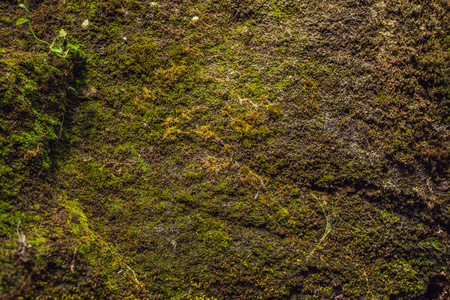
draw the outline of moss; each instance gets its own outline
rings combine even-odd
[[[8,163],[3,165],[3,178],[9,180],[0,182],[3,197],[15,195],[20,187],[20,183],[30,170],[42,168],[49,169],[50,165],[47,146],[60,138],[60,131],[66,103],[68,102],[66,92],[64,88],[67,84],[69,77],[59,70],[45,62],[49,59],[47,55],[31,56],[16,53],[0,61],[4,68],[3,86],[6,90],[1,100],[3,114],[2,119],[5,124],[15,124],[2,132],[2,155]],[[39,87],[41,84],[45,85],[50,83],[59,85],[58,89],[52,90]],[[62,63],[59,68],[68,68],[67,64]]]
[[[136,299],[220,299],[389,298],[404,299],[425,295],[434,272],[448,273],[448,199],[446,192],[449,178],[446,119],[448,38],[438,31],[448,25],[442,0],[419,8],[408,2],[383,6],[367,1],[357,6],[337,1],[334,6],[324,2],[198,1],[147,2],[110,0],[101,2],[39,3],[32,11],[40,36],[50,36],[60,22],[85,48],[89,58],[82,64],[49,57],[21,30],[13,37],[7,33],[17,13],[12,5],[5,8],[0,39],[2,50],[0,136],[1,237],[0,260],[2,271],[1,298],[25,298]],[[21,260],[16,230],[18,221],[31,246],[28,263]],[[87,28],[79,27],[86,18],[91,22]],[[416,8],[421,18],[408,13]],[[426,23],[423,30],[416,22]]]

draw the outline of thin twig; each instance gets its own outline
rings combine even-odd
[[[139,280],[138,280],[135,272],[127,265],[125,266],[133,273],[135,281],[136,281],[139,286],[140,284]]]
[[[324,200],[323,199],[321,203],[319,200],[319,198],[314,195],[312,195],[315,200],[317,200],[322,209],[324,216],[326,220],[326,225],[324,233],[318,243],[313,249],[307,257],[307,261],[311,258],[317,248],[320,247],[320,246],[327,236],[332,230],[331,224],[330,217],[325,208],[325,207],[327,204],[328,203]]]
[[[21,220],[20,219],[17,225],[17,232],[19,244],[19,247],[21,243],[20,230],[19,232],[20,224]]]
[[[72,261],[70,267],[71,274],[72,273],[74,273],[75,269],[75,260],[77,252],[77,247],[74,252]]]

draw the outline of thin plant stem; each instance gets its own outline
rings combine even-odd
[[[49,45],[51,44],[38,38],[35,34],[32,28],[30,20],[28,21],[30,30],[35,39],[39,41],[40,42],[44,43],[48,45]]]
[[[28,22],[29,28],[34,38],[38,41],[49,46],[50,52],[61,58],[67,58],[68,54],[70,53],[74,55],[81,54],[83,57],[83,61],[86,55],[82,50],[80,50],[78,45],[67,44],[66,36],[66,32],[62,29],[61,29],[60,33],[52,43],[39,39],[36,35],[32,27],[31,22],[31,14],[28,8],[30,3],[26,0],[25,0],[25,4],[19,0],[19,7],[26,11],[26,18],[22,18],[17,21],[15,25],[18,25]],[[62,42],[60,42],[59,38],[63,38],[65,40]],[[58,43],[55,45],[56,41]]]

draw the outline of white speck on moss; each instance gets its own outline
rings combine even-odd
[[[89,20],[86,19],[82,24],[82,27],[85,28],[88,26],[89,26]]]
[[[193,22],[197,21],[199,18],[198,16],[194,16],[192,19]]]
[[[150,6],[156,6],[159,4],[156,2],[150,2]]]

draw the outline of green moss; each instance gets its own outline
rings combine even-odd
[[[37,6],[33,17],[42,36],[51,35],[56,20],[87,46],[88,60],[83,64],[55,59],[34,49],[26,32],[0,35],[3,56],[0,60],[0,163],[1,213],[0,236],[5,243],[0,252],[2,279],[0,298],[14,298],[147,299],[218,299],[389,298],[404,299],[425,294],[434,271],[448,273],[448,232],[448,198],[445,193],[449,176],[446,121],[447,48],[449,39],[439,35],[434,22],[445,28],[447,20],[438,18],[446,9],[434,0],[432,8],[420,7],[420,22],[431,22],[424,32],[409,13],[411,2],[369,7],[377,13],[377,23],[372,23],[366,6],[349,6],[342,3],[281,3],[256,1],[187,1],[174,3],[110,0],[85,4],[81,1]],[[19,248],[16,230],[18,222],[32,247],[26,264],[17,255]],[[15,9],[7,8],[5,18],[14,20]],[[362,33],[364,40],[348,36],[348,32]],[[346,21],[345,30],[335,21],[337,16]],[[7,19],[0,20],[5,32],[9,32]],[[85,28],[79,26],[87,18],[91,24]],[[400,26],[384,26],[394,20]],[[393,32],[379,35],[381,29]]]

